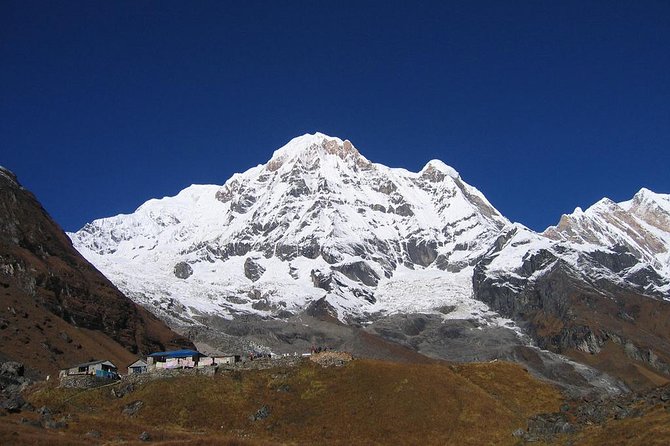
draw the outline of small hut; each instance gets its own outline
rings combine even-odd
[[[225,355],[215,355],[213,358],[215,363],[218,364],[233,364],[239,362],[241,362],[241,355],[227,354]]]
[[[98,360],[80,364],[74,366],[60,371],[60,376],[85,375],[91,375],[103,378],[118,378],[118,369],[111,361],[105,360]]]
[[[128,373],[131,374],[135,374],[146,373],[147,371],[147,362],[141,359],[139,359],[133,363],[128,366]]]

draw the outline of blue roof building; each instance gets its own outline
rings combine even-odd
[[[148,355],[147,360],[148,367],[152,367],[168,369],[189,368],[193,368],[198,367],[199,358],[206,356],[196,350],[184,349],[185,350],[180,350],[157,352]]]
[[[156,352],[147,356],[157,358],[161,357],[168,358],[196,358],[206,356],[196,350],[184,349],[183,350],[179,350],[160,352]]]

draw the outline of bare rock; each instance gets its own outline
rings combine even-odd
[[[65,421],[47,420],[43,421],[43,426],[48,429],[52,429],[56,430],[65,429],[69,426],[68,425]]]
[[[0,376],[16,378],[24,376],[25,369],[23,364],[18,362],[11,361],[7,361],[0,365]]]
[[[140,400],[136,400],[128,404],[122,409],[122,413],[127,416],[135,416],[143,406],[144,402]]]
[[[246,277],[254,282],[260,279],[264,272],[265,272],[265,268],[258,263],[252,258],[248,257],[245,261],[244,266],[244,273]]]
[[[42,421],[51,420],[53,416],[53,414],[51,410],[47,407],[43,406],[35,411],[39,414]]]
[[[431,240],[427,241],[424,240],[410,239],[406,244],[405,248],[410,259],[414,263],[423,266],[429,266],[437,257],[437,243]]]
[[[187,263],[185,262],[178,262],[174,267],[174,275],[178,278],[182,279],[186,279],[192,275],[193,273],[192,267]]]
[[[118,387],[111,390],[111,394],[117,398],[120,398],[128,394],[133,392],[135,389],[135,385],[131,382],[122,382]]]
[[[24,409],[27,404],[25,400],[19,395],[12,395],[0,403],[0,407],[4,409],[10,413],[19,413]]]
[[[260,409],[256,411],[256,413],[250,416],[250,420],[253,421],[257,421],[265,419],[269,417],[271,412],[269,407],[265,405],[263,405]]]
[[[25,418],[21,418],[20,421],[21,424],[30,426],[38,428],[42,428],[44,427],[40,421],[38,420]]]
[[[315,287],[323,289],[327,291],[331,291],[333,287],[333,279],[332,274],[328,273],[315,269],[311,271],[311,277],[313,284]]]
[[[65,332],[63,332],[61,331],[58,336],[63,340],[68,343],[72,343],[72,338]]]
[[[351,354],[344,352],[326,351],[310,355],[310,360],[316,363],[323,367],[339,367],[344,365],[353,360],[353,358]]]
[[[379,275],[364,261],[355,262],[332,267],[332,269],[340,272],[350,279],[356,281],[360,282],[368,286],[377,286],[380,279]]]

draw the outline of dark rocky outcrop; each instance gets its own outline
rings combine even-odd
[[[231,210],[237,213],[242,214],[246,213],[249,209],[256,201],[256,197],[250,194],[241,194],[238,199],[231,202]]]
[[[350,279],[364,284],[368,286],[377,286],[380,279],[379,275],[364,261],[355,262],[332,267],[333,270],[340,272]]]
[[[315,270],[311,271],[312,284],[316,287],[332,293],[339,292],[346,290],[358,298],[361,298],[371,303],[376,301],[373,291],[363,285],[347,283],[346,275],[334,269],[329,271]],[[367,271],[364,269],[358,270],[355,268],[348,272],[356,271],[360,272]],[[372,276],[365,279],[372,280]]]
[[[632,267],[638,263],[638,259],[625,248],[621,246],[617,246],[613,248],[615,252],[607,252],[598,250],[590,253],[590,258],[607,269],[616,272],[620,272],[625,269]]]
[[[404,217],[409,217],[414,215],[414,213],[410,205],[406,203],[404,203],[395,208],[395,213]]]
[[[174,267],[174,275],[179,278],[182,279],[186,279],[192,275],[193,274],[193,270],[191,266],[187,263],[185,262],[178,262]]]
[[[261,278],[265,271],[265,268],[261,265],[253,258],[250,257],[245,260],[244,267],[244,273],[247,278],[255,282]]]
[[[279,243],[273,248],[273,254],[280,259],[284,261],[289,261],[301,256],[312,259],[316,258],[322,253],[321,248],[317,239],[313,237],[309,237],[296,244],[290,244],[290,245]]]
[[[32,381],[25,376],[25,370],[22,363],[11,361],[0,363],[0,408],[10,412],[18,412],[31,408],[21,395],[21,393]]]
[[[124,406],[122,410],[122,414],[131,417],[137,415],[137,414],[141,409],[144,405],[144,402],[141,400],[136,400]]]
[[[311,270],[311,276],[312,282],[315,287],[323,289],[330,292],[333,288],[333,274],[324,272],[317,270]]]
[[[574,434],[586,429],[591,429],[595,426],[605,426],[614,420],[638,419],[648,416],[653,412],[664,411],[670,411],[670,387],[666,385],[641,392],[631,392],[614,395],[587,395],[583,397],[571,400],[561,405],[559,412],[538,414],[533,416],[528,420],[526,429],[519,428],[511,434],[527,443],[543,443],[554,444],[558,438],[566,439],[566,434]],[[565,444],[573,444],[573,440],[568,440]],[[660,437],[662,444],[664,439]]]
[[[260,409],[257,410],[254,414],[250,416],[250,420],[253,421],[258,421],[263,420],[269,417],[271,413],[270,409],[267,405],[263,405]]]
[[[423,240],[411,239],[405,244],[405,249],[411,262],[423,266],[429,266],[437,257],[437,243],[433,240]]]

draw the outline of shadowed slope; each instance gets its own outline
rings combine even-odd
[[[190,342],[172,331],[155,317],[128,299],[74,249],[68,237],[50,217],[32,194],[20,185],[13,174],[3,169],[0,172],[0,301],[2,305],[0,309],[0,354],[19,361],[44,373],[55,371],[59,366],[94,357],[118,358],[122,365],[135,354],[169,347],[190,346]]]

